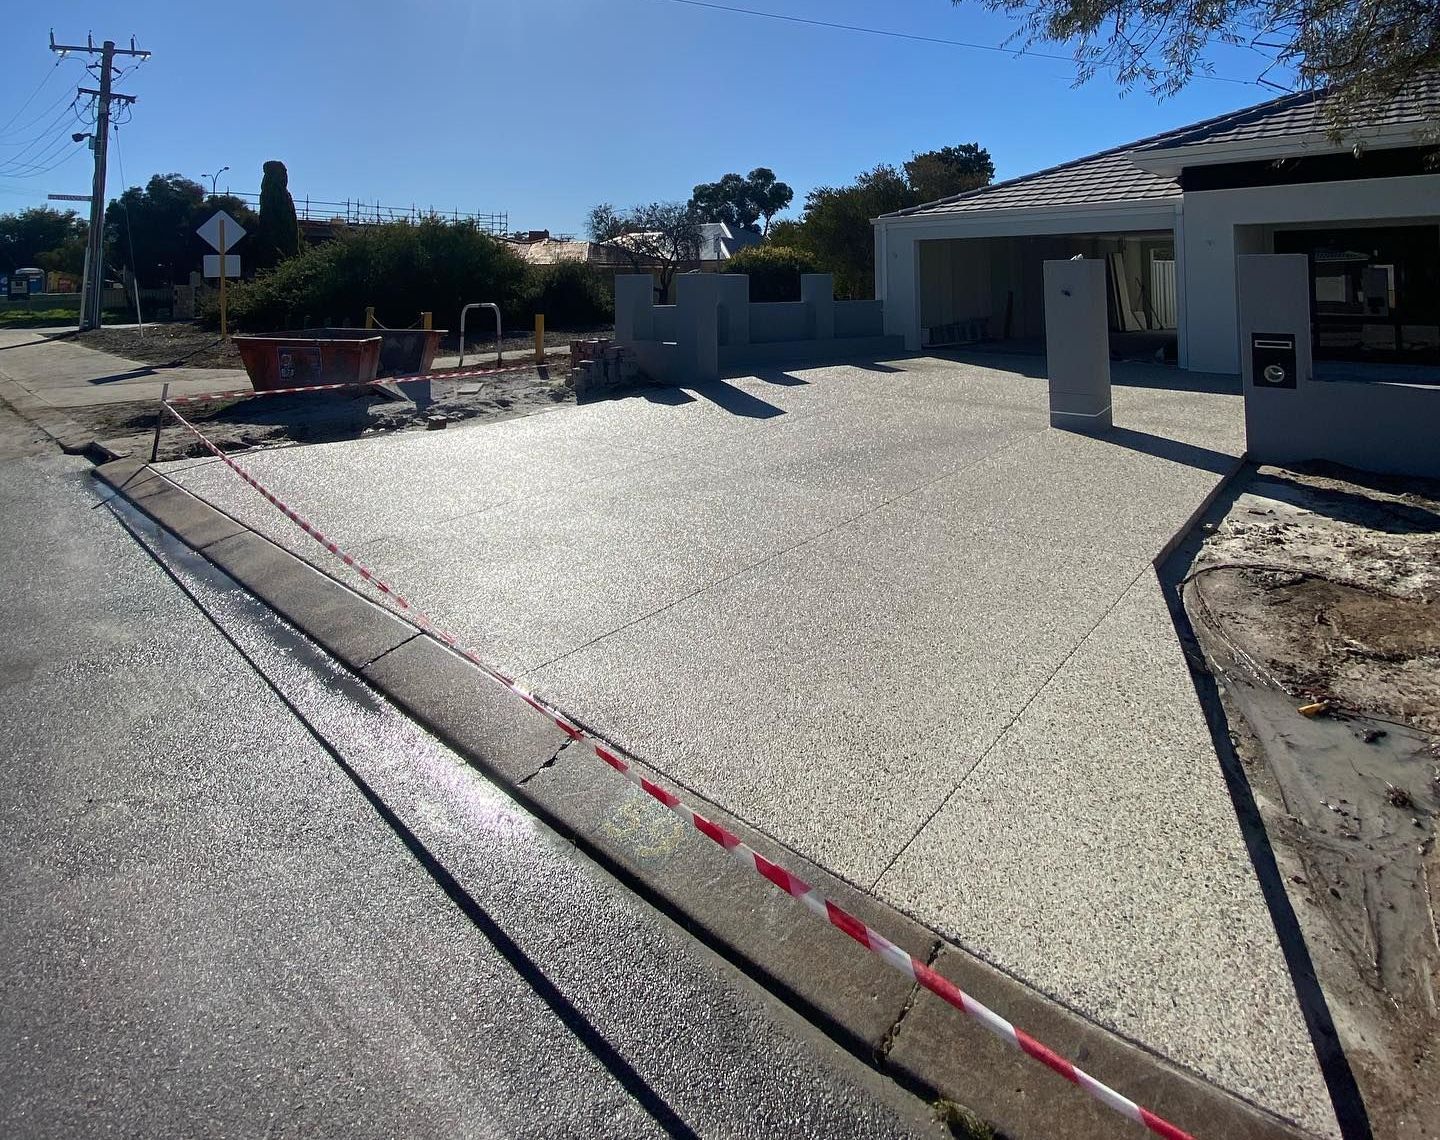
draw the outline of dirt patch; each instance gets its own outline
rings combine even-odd
[[[464,352],[468,356],[472,354],[482,360],[493,356],[496,346],[493,330],[493,315],[486,310],[470,313],[467,323]],[[543,340],[547,348],[568,346],[572,341],[613,337],[613,325],[571,329],[546,329]],[[534,331],[518,332],[512,329],[507,331],[501,342],[504,354],[520,356],[534,347]],[[460,355],[461,349],[458,331],[451,331],[441,339],[436,356],[447,357]]]
[[[102,328],[76,334],[73,340],[82,346],[158,367],[242,368],[239,353],[232,343],[221,340],[218,331],[208,330],[190,322],[145,325],[143,330],[136,328]]]
[[[259,395],[232,400],[183,405],[179,410],[217,446],[227,451],[354,439],[373,434],[410,430],[437,430],[456,423],[496,421],[526,415],[574,402],[574,393],[561,369],[543,368],[494,376],[450,380],[442,376],[353,390],[335,390],[268,397]],[[116,404],[74,409],[73,416],[114,449],[149,458],[159,411],[155,402]],[[157,460],[165,461],[209,454],[196,438],[168,416],[163,421]]]
[[[1340,1037],[1377,1137],[1433,1137],[1440,1129],[1440,860],[1434,846],[1440,802],[1440,483],[1389,479],[1329,468],[1294,471],[1263,467],[1244,482],[1234,503],[1204,543],[1182,591],[1186,610],[1220,690],[1225,711]]]

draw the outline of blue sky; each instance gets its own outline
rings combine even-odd
[[[1103,76],[1076,90],[1070,64],[793,24],[661,0],[344,0],[257,0],[248,4],[51,1],[7,6],[0,62],[6,95],[0,109],[2,124],[48,75],[48,82],[0,137],[0,211],[42,202],[48,192],[88,193],[89,153],[66,142],[44,164],[71,153],[66,163],[43,173],[14,163],[44,154],[45,141],[26,152],[21,144],[44,134],[65,137],[80,124],[53,123],[77,83],[93,84],[74,57],[55,67],[47,32],[63,42],[135,38],[155,55],[117,85],[140,98],[112,153],[109,195],[158,171],[198,175],[229,165],[219,187],[256,192],[265,159],[285,161],[295,195],[508,213],[511,227],[577,232],[590,205],[686,198],[695,183],[766,164],[796,189],[796,213],[808,188],[849,181],[861,170],[938,146],[976,140],[989,149],[1002,179],[1272,97],[1257,86],[1202,80],[1160,104],[1138,89],[1124,96]],[[956,7],[946,0],[721,0],[769,12],[998,45],[1013,27],[975,2]],[[1260,57],[1232,51],[1215,62],[1224,74],[1253,79]]]

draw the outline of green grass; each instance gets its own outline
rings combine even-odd
[[[16,328],[70,323],[78,321],[78,308],[53,308],[38,310],[24,305],[0,307],[0,327]]]
[[[0,305],[0,328],[22,328],[74,324],[78,324],[79,308],[58,308],[36,309],[22,305]],[[103,316],[110,321],[133,321],[133,314],[128,310],[106,309]]]

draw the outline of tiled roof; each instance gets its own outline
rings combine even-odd
[[[1141,170],[1127,156],[1138,144],[1128,145],[950,198],[900,211],[890,217],[920,214],[941,214],[1060,205],[1072,205],[1170,198],[1180,196],[1181,190],[1176,180]]]
[[[1325,129],[1321,113],[1325,93],[1306,92],[1282,97],[1263,104],[1141,140],[1011,180],[886,215],[890,217],[957,213],[1020,208],[1161,200],[1181,195],[1177,180],[1140,169],[1129,157],[1131,151],[1157,151],[1200,143],[1213,143],[1307,134]],[[1440,78],[1420,81],[1366,122],[1365,126],[1392,126],[1440,119]]]
[[[1162,150],[1192,145],[1226,143],[1320,133],[1328,128],[1324,113],[1326,93],[1320,91],[1298,93],[1180,130],[1137,149]],[[1367,128],[1411,125],[1440,120],[1440,77],[1430,77],[1412,83],[1391,101],[1366,115],[1363,126]]]

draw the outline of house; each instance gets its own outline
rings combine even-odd
[[[1042,262],[1082,256],[1106,260],[1112,348],[1170,355],[1185,369],[1223,373],[1240,372],[1235,257],[1245,253],[1303,253],[1309,259],[1314,358],[1440,364],[1440,163],[1435,159],[1440,112],[1440,78],[1415,83],[1401,97],[1348,128],[1342,142],[1328,135],[1324,92],[1294,94],[1014,179],[874,219],[877,297],[885,299],[886,333],[902,335],[909,350],[982,339],[1042,343]]]
[[[757,231],[721,222],[701,223],[700,258],[701,266],[706,269],[720,271],[723,263],[740,250],[749,246],[760,244],[763,240],[762,235]]]

